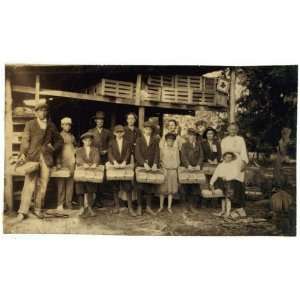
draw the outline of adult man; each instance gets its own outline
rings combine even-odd
[[[108,153],[109,143],[112,137],[112,136],[111,132],[107,129],[103,128],[105,115],[102,111],[97,111],[93,117],[92,118],[94,121],[96,125],[94,128],[89,130],[89,133],[92,133],[93,137],[93,146],[97,148],[99,152],[101,164],[105,164],[108,160]],[[95,206],[99,208],[103,207],[102,200],[101,202],[99,190],[96,194],[96,197]]]
[[[33,194],[35,190],[35,203],[34,214],[39,218],[43,218],[42,208],[46,192],[49,179],[50,168],[54,165],[54,154],[62,148],[63,144],[63,140],[53,123],[47,118],[48,114],[48,106],[45,100],[40,100],[35,107],[36,118],[26,123],[22,140],[19,159],[19,162],[39,162],[40,168],[39,172],[35,172],[25,175],[24,185],[21,196],[21,202],[17,217],[15,221],[18,222],[22,221],[28,214]]]

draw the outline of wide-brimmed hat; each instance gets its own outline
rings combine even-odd
[[[104,112],[101,111],[97,111],[93,117],[92,115],[92,119],[104,119],[105,117],[105,116]]]
[[[235,160],[237,158],[235,153],[231,151],[226,151],[225,154],[224,152],[222,156],[223,158],[228,154],[232,155],[232,160]]]
[[[188,128],[187,130],[187,134],[190,135],[197,135],[197,133],[195,129],[193,128]]]
[[[123,126],[121,125],[117,125],[115,126],[113,131],[116,132],[124,132],[125,131]]]
[[[155,128],[155,127],[153,123],[149,121],[146,121],[143,125],[144,128],[148,127],[152,129],[153,131]]]
[[[94,136],[91,132],[85,132],[87,133],[83,133],[80,137],[81,140],[87,138],[92,138],[93,140]]]
[[[40,99],[35,105],[35,109],[34,107],[35,111],[36,111],[40,109],[44,109],[43,108],[48,110],[48,104],[46,99]]]
[[[208,127],[204,132],[203,134],[203,138],[206,139],[207,139],[207,135],[208,131],[213,131],[215,136],[216,134],[217,136],[217,131],[213,128],[212,127]]]
[[[169,132],[171,133],[167,133],[165,136],[165,140],[169,139],[176,140],[177,135],[173,133]]]
[[[72,122],[72,119],[68,117],[65,117],[61,119],[61,123],[62,125],[65,124],[70,124],[71,126]]]

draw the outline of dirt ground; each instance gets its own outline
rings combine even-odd
[[[5,215],[3,220],[5,233],[16,234],[46,234],[88,234],[111,235],[133,235],[176,236],[180,235],[189,236],[197,235],[202,236],[260,236],[267,235],[272,236],[292,234],[285,232],[268,217],[269,210],[265,207],[258,207],[249,202],[247,206],[248,218],[237,221],[230,221],[217,217],[213,216],[213,212],[218,212],[217,208],[199,208],[198,213],[192,213],[186,212],[184,208],[178,205],[173,207],[174,215],[170,215],[166,210],[155,217],[145,214],[141,217],[130,217],[127,212],[127,208],[123,207],[119,215],[113,215],[111,212],[111,207],[96,209],[97,216],[82,219],[77,216],[79,210],[64,210],[70,216],[67,218],[49,218],[41,220],[30,214],[28,218],[21,223],[12,225],[13,215]],[[49,212],[54,211],[49,208]]]

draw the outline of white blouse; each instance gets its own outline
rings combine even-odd
[[[221,148],[222,154],[223,154],[228,151],[233,152],[238,155],[241,159],[243,161],[244,161],[247,165],[249,161],[247,151],[246,144],[244,138],[236,135],[237,136],[228,136],[222,139],[221,144]]]
[[[239,160],[236,159],[230,162],[223,162],[219,164],[216,168],[212,177],[210,181],[210,184],[213,185],[219,177],[227,181],[232,180],[237,180],[242,182],[240,175],[240,170],[241,164],[240,166]]]

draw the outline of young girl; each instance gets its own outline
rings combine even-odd
[[[222,156],[220,143],[217,138],[217,135],[216,130],[211,127],[208,127],[204,133],[203,135],[203,139],[202,144],[204,155],[204,161],[209,163],[212,164],[216,164],[221,161],[221,156]]]
[[[164,202],[164,198],[166,194],[168,197],[168,212],[172,215],[172,205],[173,195],[178,192],[178,179],[177,170],[180,164],[179,151],[178,147],[175,145],[176,135],[177,134],[169,133],[165,135],[165,144],[160,150],[160,158],[161,164],[165,172],[165,181],[160,187],[160,207],[157,213],[159,213],[163,210]]]
[[[76,152],[76,165],[79,167],[83,167],[87,169],[92,168],[96,168],[100,163],[100,157],[98,149],[92,146],[93,134],[88,132],[81,135],[81,139],[83,143],[83,147],[79,148]],[[93,196],[97,189],[97,184],[89,182],[76,182],[76,192],[80,197],[81,202],[81,206],[79,216],[86,216],[87,212],[91,216],[96,216],[92,208]]]
[[[122,125],[116,125],[114,129],[114,133],[115,137],[110,143],[108,150],[108,154],[109,164],[110,164],[116,167],[121,166],[119,167],[124,167],[130,163],[130,158],[132,147],[130,142],[124,139],[124,135],[125,133],[124,129]],[[128,210],[130,215],[134,217],[136,216],[135,212],[133,211],[131,194],[132,186],[131,182],[125,181],[113,181],[112,183],[115,205],[115,209],[114,207],[113,213],[119,213],[120,208],[119,197],[119,192],[124,190],[127,194],[128,204]]]
[[[73,177],[75,166],[75,137],[70,133],[72,122],[71,118],[66,117],[61,120],[61,126],[62,130],[60,134],[63,138],[64,142],[63,148],[57,159],[57,169],[64,168],[69,168],[71,175],[69,178],[61,178],[57,179],[58,197],[58,201],[57,210],[63,210],[65,204],[68,209],[72,208],[72,202],[74,186],[74,182]]]
[[[218,165],[210,181],[210,188],[213,194],[216,187],[222,190],[225,197],[222,201],[222,208],[221,212],[215,215],[220,216],[229,217],[230,215],[232,202],[238,203],[241,201],[241,197],[240,192],[242,183],[239,178],[240,168],[240,164],[236,156],[233,152],[225,152],[223,155],[223,162]],[[246,216],[241,214],[240,214],[242,216]]]

